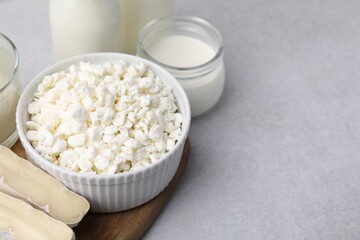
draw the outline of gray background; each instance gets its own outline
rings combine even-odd
[[[193,119],[190,135],[192,149],[187,169],[178,189],[151,229],[145,235],[145,239],[272,239],[276,240],[321,239],[360,239],[360,24],[360,0],[267,0],[225,0],[177,0],[177,13],[202,17],[214,24],[223,33],[227,78],[223,96],[214,109],[203,116]],[[22,78],[25,84],[37,73],[52,62],[52,58],[47,8],[48,0],[0,0],[0,31],[8,35],[17,45],[21,55]]]

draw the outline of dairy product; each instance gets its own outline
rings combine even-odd
[[[219,100],[222,94],[225,82],[225,73],[224,64],[222,60],[219,66],[218,66],[212,71],[204,75],[195,78],[189,79],[180,79],[179,82],[185,91],[189,99],[191,106],[191,113],[193,117],[199,116],[207,111],[213,107]]]
[[[42,156],[55,164],[81,173],[104,174],[119,173],[146,166],[158,160],[174,147],[179,138],[181,133],[182,115],[177,110],[176,100],[170,87],[166,86],[156,75],[141,62],[130,65],[121,60],[116,62],[97,64],[85,62],[70,66],[68,70],[43,77],[43,81],[39,84],[33,100],[27,108],[31,118],[26,124],[28,129],[26,136],[33,146]]]
[[[209,45],[203,41],[193,37],[175,34],[173,35],[166,35],[155,41],[147,47],[147,52],[156,60],[167,65],[178,68],[189,68],[199,66],[208,62],[214,57],[216,53],[214,49]],[[224,84],[225,76],[224,65],[223,62],[209,73],[189,79],[181,79],[187,75],[179,73],[176,76],[187,94],[191,105],[192,116],[197,116],[214,106],[221,96]]]
[[[120,27],[119,8],[118,0],[108,0],[104,1],[92,0],[50,0],[49,7],[49,13],[51,28],[53,52],[56,61],[62,59],[72,56],[84,53],[97,52],[114,52],[118,51],[119,45],[119,31]]]
[[[174,34],[169,34],[161,37],[147,46],[147,51],[153,58],[162,63],[166,63],[167,65],[176,67],[181,68],[187,68],[201,65],[206,63],[214,57],[216,53],[208,44],[203,41],[193,37],[184,35]]]
[[[200,115],[212,108],[221,97],[225,81],[225,76],[224,63],[222,57],[221,37],[217,30],[204,20],[193,17],[166,17],[153,22],[142,30],[139,41],[138,55],[147,58],[156,62],[166,69],[176,77],[188,96],[191,107],[191,115],[195,117]]]
[[[0,46],[0,127],[0,143],[6,146],[10,146],[17,140],[16,128],[15,115],[17,103],[20,95],[20,83],[19,78],[17,72],[13,75],[15,67],[16,60],[14,55],[7,49]],[[1,34],[0,37],[1,40]]]
[[[139,30],[140,23],[139,14],[139,2],[142,0],[119,0],[120,10],[120,18],[121,16],[119,32],[120,31],[119,51],[124,53],[133,54],[136,50],[137,37]]]
[[[86,199],[67,189],[57,180],[43,171],[36,167],[28,161],[19,157],[8,148],[0,146],[0,191],[25,201],[37,208],[42,210],[51,216],[71,226],[77,225],[89,209],[90,206]]]
[[[121,25],[120,28],[120,47],[119,51],[124,53],[135,54],[137,49],[138,35],[141,29],[145,24],[154,19],[172,14],[174,9],[174,0],[119,0],[120,8]]]
[[[0,75],[0,89],[4,88],[5,85],[9,82],[9,78],[10,78],[13,72],[15,66],[14,65],[15,60],[8,50],[3,47],[0,47],[0,70],[1,68]]]
[[[18,240],[32,239],[41,240],[74,240],[75,236],[71,228],[70,228],[65,224],[32,207],[28,204],[18,199],[16,199],[0,192],[0,232],[7,232]]]

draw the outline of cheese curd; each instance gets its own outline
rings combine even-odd
[[[175,98],[170,87],[165,85],[155,74],[142,63],[129,65],[123,61],[101,64],[95,64],[84,62],[70,66],[68,70],[45,76],[35,92],[33,101],[28,105],[28,112],[31,118],[26,123],[27,130],[26,137],[38,153],[48,160],[55,164],[81,173],[102,174],[111,174],[129,171],[146,166],[158,160],[175,146],[181,134],[182,116],[178,111]]]

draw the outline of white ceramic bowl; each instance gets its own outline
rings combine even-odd
[[[16,115],[17,128],[20,140],[25,149],[28,159],[63,183],[68,188],[87,198],[90,203],[92,212],[115,212],[129,209],[140,205],[150,200],[160,193],[169,183],[173,177],[178,167],[183,152],[184,144],[189,132],[191,117],[189,102],[183,89],[174,77],[164,69],[153,63],[144,59],[134,56],[117,53],[93,53],[69,58],[52,65],[44,70],[32,79],[23,92],[18,103]],[[133,63],[144,62],[166,85],[170,85],[173,89],[173,93],[176,99],[179,110],[183,114],[182,132],[179,140],[174,148],[158,161],[144,168],[118,174],[108,175],[95,175],[79,173],[54,165],[37,153],[25,136],[27,130],[25,123],[29,118],[27,111],[27,106],[33,100],[33,95],[44,76],[56,72],[67,69],[71,64],[75,64],[81,61],[86,61],[94,63],[102,63],[120,60],[124,60],[129,64]]]

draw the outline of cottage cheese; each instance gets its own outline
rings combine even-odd
[[[26,136],[36,151],[54,164],[79,172],[97,174],[111,174],[129,171],[146,166],[158,160],[174,147],[181,134],[182,116],[177,110],[176,100],[170,87],[166,86],[155,74],[142,63],[130,65],[123,61],[102,64],[95,64],[84,62],[70,66],[68,70],[45,76],[43,80],[39,85],[32,101],[27,108],[30,118],[26,125],[28,129]]]

